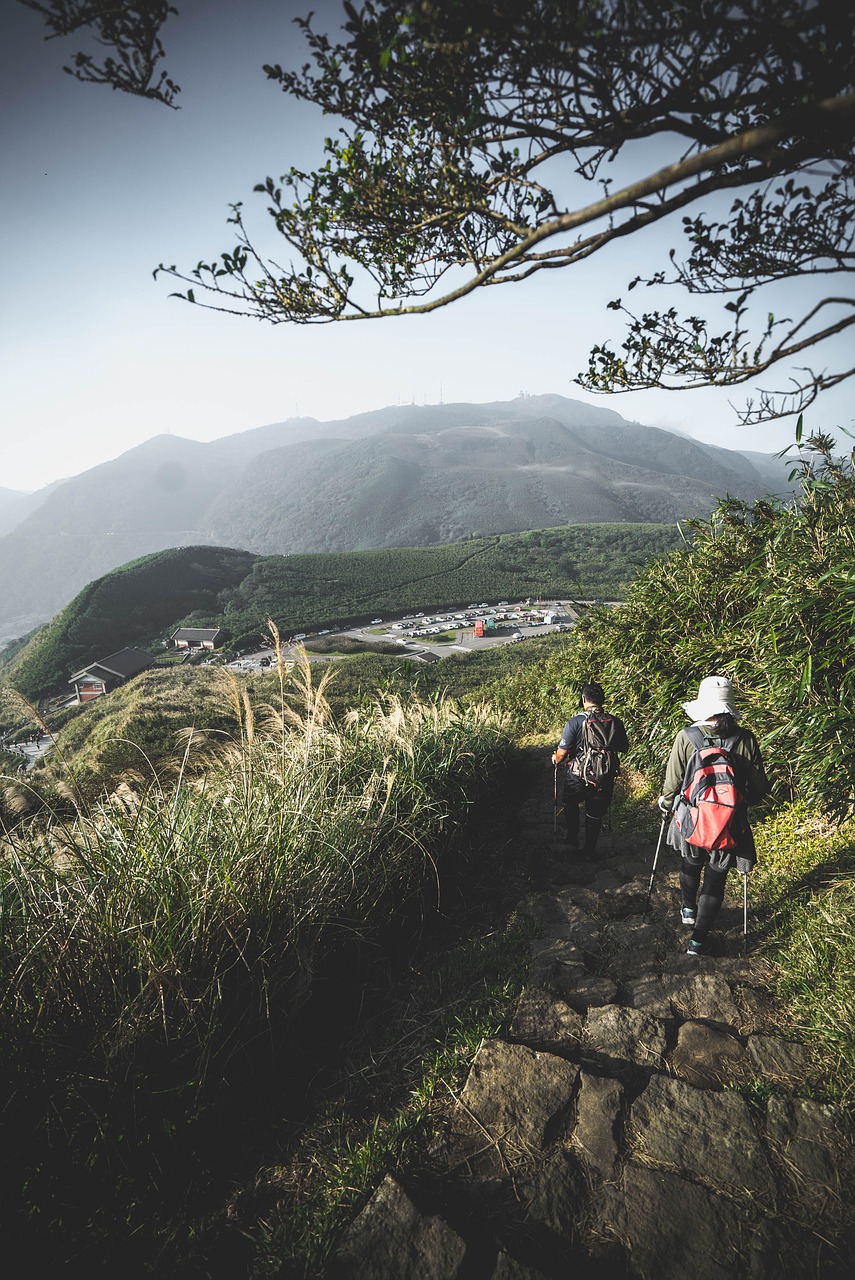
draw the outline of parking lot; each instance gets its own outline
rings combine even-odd
[[[419,661],[434,662],[453,653],[476,651],[510,643],[519,643],[532,636],[570,629],[580,617],[576,606],[582,602],[525,600],[515,602],[475,603],[465,608],[448,608],[437,611],[389,615],[384,618],[377,617],[360,625],[283,637],[283,652],[289,660],[294,658],[300,645],[318,638],[348,637],[369,646],[396,644],[404,654]],[[273,648],[267,648],[245,655],[229,664],[232,670],[263,671],[276,661]],[[336,652],[318,653],[307,651],[310,662],[322,662],[336,656]]]

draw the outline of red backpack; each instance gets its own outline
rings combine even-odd
[[[737,733],[730,738],[706,737],[697,726],[691,726],[684,731],[696,749],[687,763],[678,805],[675,814],[675,823],[688,844],[710,850],[725,850],[734,848],[737,843],[733,830],[735,817],[745,809],[745,799],[737,780],[733,750],[741,735]]]

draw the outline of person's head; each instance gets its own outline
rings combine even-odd
[[[690,720],[696,723],[710,723],[717,724],[719,717],[729,717],[730,721],[736,722],[736,706],[733,686],[727,678],[720,676],[709,676],[700,681],[697,698],[683,704],[683,709]]]
[[[602,709],[605,701],[605,695],[602,687],[598,684],[591,682],[583,685],[580,691],[582,706],[587,709],[591,708]]]

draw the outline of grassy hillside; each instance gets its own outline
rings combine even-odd
[[[3,674],[20,693],[33,700],[52,690],[62,689],[70,674],[90,662],[128,646],[142,647],[189,608],[217,609],[220,593],[234,588],[248,573],[255,558],[248,553],[227,548],[197,547],[172,549],[136,560],[92,582],[14,657]]]
[[[124,646],[143,647],[179,623],[223,626],[238,643],[266,629],[267,618],[273,618],[284,635],[333,622],[361,619],[372,612],[435,607],[485,598],[494,599],[554,594],[585,598],[620,598],[649,557],[672,547],[680,540],[676,527],[663,525],[595,524],[470,540],[442,547],[258,558],[246,552],[210,547],[175,548],[132,562],[89,584],[50,624],[41,629],[4,672],[10,683],[31,700],[63,687],[71,672]]]
[[[651,557],[676,546],[680,537],[675,525],[595,524],[573,526],[467,540],[438,547],[393,549],[330,554],[260,557],[237,589],[225,601],[222,615],[198,613],[185,621],[201,624],[225,623],[234,634],[262,629],[268,616],[274,618],[283,634],[336,621],[360,620],[368,613],[465,604],[473,600],[555,595],[582,598],[623,598],[629,584]]]

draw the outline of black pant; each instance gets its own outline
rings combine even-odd
[[[720,910],[724,895],[727,870],[715,870],[707,864],[695,863],[683,858],[681,862],[680,881],[682,905],[697,910],[697,917],[692,936],[697,942],[704,942]],[[703,886],[700,890],[702,869],[703,871]]]
[[[579,807],[584,804],[584,845],[583,852],[587,855],[592,855],[595,851],[603,819],[611,803],[613,795],[613,783],[596,788],[586,785],[576,775],[568,774],[563,788],[563,803],[568,845],[571,850],[579,849]]]

